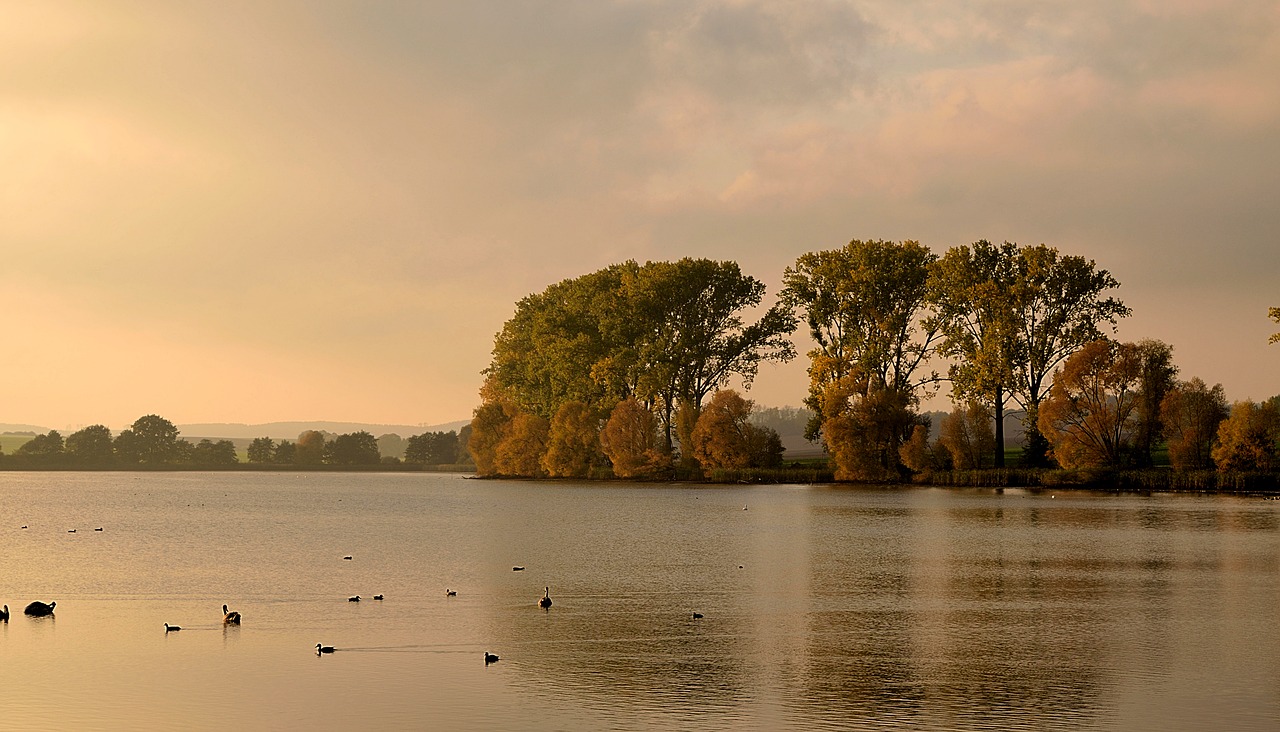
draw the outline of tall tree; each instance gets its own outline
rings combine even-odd
[[[250,463],[261,464],[271,463],[275,461],[276,445],[273,439],[269,437],[260,437],[252,440],[247,450],[247,458]]]
[[[1120,467],[1132,445],[1137,426],[1143,363],[1139,346],[1100,339],[1083,347],[1069,358],[1053,380],[1049,398],[1043,402],[1038,416],[1040,431],[1052,442],[1054,458],[1065,468],[1092,466],[1103,467]]]
[[[900,463],[899,448],[914,426],[911,414],[925,389],[937,382],[937,374],[923,367],[934,350],[939,324],[929,317],[929,270],[938,257],[915,241],[895,242],[854,240],[841,249],[806,253],[784,272],[783,301],[801,312],[817,347],[810,352],[810,386],[806,403],[816,415],[806,435],[813,439],[828,421],[841,416],[859,415],[855,420],[839,420],[841,438],[865,442],[873,435],[884,443],[870,446],[881,458],[881,470],[887,475],[896,471]],[[833,449],[834,434],[822,433],[832,455],[862,455],[862,450]],[[885,411],[890,405],[901,405],[902,415]],[[856,405],[864,400],[875,404]]]
[[[954,470],[967,470],[990,467],[994,453],[995,436],[992,426],[991,414],[986,406],[977,401],[971,401],[963,406],[958,406],[948,415],[942,419],[940,442],[950,456]]]
[[[325,455],[326,439],[322,432],[313,430],[306,430],[300,434],[294,446],[294,464],[313,466],[322,464]]]
[[[1229,414],[1230,409],[1222,385],[1218,383],[1210,389],[1200,378],[1194,378],[1189,381],[1176,384],[1163,399],[1161,405],[1161,420],[1171,462],[1175,470],[1202,470],[1212,467],[1211,449],[1220,424]]]
[[[958,359],[952,371],[953,387],[958,397],[978,400],[993,408],[997,434],[996,466],[1003,466],[1003,411],[1010,398],[1027,412],[1024,457],[1032,464],[1042,464],[1047,443],[1038,428],[1038,410],[1048,391],[1046,383],[1056,368],[1081,347],[1103,337],[1099,324],[1110,323],[1113,329],[1118,319],[1131,313],[1119,300],[1102,294],[1120,285],[1108,271],[1097,269],[1094,262],[1078,256],[1064,255],[1046,245],[1020,246],[1006,242],[998,247],[985,240],[948,250],[933,271],[932,296],[944,336],[943,353]]]
[[[216,442],[206,438],[197,443],[192,450],[191,461],[195,465],[203,467],[214,467],[232,465],[239,462],[234,443],[229,440],[220,440]]]
[[[177,462],[180,458],[179,431],[170,421],[157,415],[152,414],[138,418],[129,429],[134,439],[134,448],[137,462],[150,465],[159,465]]]
[[[379,464],[381,460],[377,439],[370,433],[362,430],[357,432],[338,435],[332,440],[326,443],[323,451],[324,463],[342,466],[366,466]]]
[[[62,456],[64,452],[64,440],[60,433],[55,430],[52,430],[46,434],[37,435],[20,446],[15,450],[15,455],[32,457],[41,462],[50,462]]]
[[[549,422],[538,415],[526,412],[519,412],[512,418],[507,434],[497,446],[494,458],[494,466],[498,474],[503,475],[529,477],[540,477],[544,475],[543,460],[547,450],[549,431]]]
[[[1138,467],[1149,467],[1153,465],[1153,452],[1157,441],[1162,437],[1164,432],[1161,415],[1161,402],[1177,383],[1178,368],[1172,363],[1172,345],[1153,339],[1144,339],[1137,344],[1137,354],[1140,364],[1139,396],[1136,412],[1136,430],[1134,438],[1134,458]]]

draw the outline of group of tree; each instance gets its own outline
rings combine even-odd
[[[462,451],[460,442],[466,438],[455,431],[441,432],[429,432],[403,439],[393,434],[376,437],[366,431],[336,435],[324,431],[308,430],[301,433],[296,441],[282,440],[278,442],[269,437],[255,438],[248,446],[247,457],[250,464],[312,466],[323,465],[346,466],[366,466],[403,463],[421,465],[456,464]],[[400,452],[404,458],[387,452]]]
[[[788,337],[794,328],[794,318],[784,305],[773,305],[752,321],[744,314],[759,307],[766,289],[761,282],[742,273],[736,263],[687,258],[676,262],[627,262],[555,284],[522,300],[495,340],[493,356],[472,425],[469,449],[481,474],[582,476],[607,467],[620,476],[656,475],[682,464],[686,469],[713,469],[741,462],[741,451],[716,452],[730,432],[763,445],[762,428],[745,421],[751,412],[750,402],[724,389],[733,378],[749,385],[762,363],[792,359],[795,351]],[[703,452],[698,451],[695,430],[715,419],[719,428],[703,427]],[[748,460],[755,465],[771,461],[763,452]],[[717,399],[715,415],[703,419],[704,409]]]
[[[201,440],[194,444],[179,437],[179,431],[170,421],[156,415],[147,415],[137,419],[131,426],[113,437],[110,429],[102,425],[90,425],[65,437],[56,431],[36,436],[19,447],[5,460],[17,466],[91,468],[184,466],[213,468],[235,464],[239,461],[234,443],[229,440]]]

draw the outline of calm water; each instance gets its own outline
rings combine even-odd
[[[1280,730],[1280,502],[1251,499],[822,487],[630,487],[465,480],[453,475],[0,473],[0,599],[15,615],[0,631],[0,727],[7,729],[431,729],[847,729]],[[24,618],[20,609],[33,599],[58,601],[54,618]],[[244,614],[240,628],[221,625],[223,602]],[[535,604],[549,584],[554,606],[545,612]],[[340,649],[317,657],[317,641]],[[484,650],[502,657],[486,668]],[[164,622],[185,628],[166,636]]]

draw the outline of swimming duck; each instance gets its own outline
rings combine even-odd
[[[496,662],[500,660],[498,655],[489,652],[485,652],[484,655],[485,664],[487,665]]]
[[[358,595],[354,595],[356,596],[349,597],[348,600],[350,602],[360,602],[361,600],[360,596]]]
[[[318,643],[316,646],[317,654],[325,654],[334,653],[335,649],[333,646],[325,646]]]
[[[452,597],[457,595],[457,592],[453,590],[447,588],[446,591],[446,596]]]
[[[181,626],[173,625],[169,625],[168,623],[164,623],[166,633],[176,631],[182,630]]]

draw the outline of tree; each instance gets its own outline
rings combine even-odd
[[[496,448],[494,458],[494,468],[498,474],[503,475],[531,477],[539,477],[545,474],[542,463],[547,450],[549,427],[548,421],[535,414],[520,412],[512,418],[506,435]]]
[[[952,466],[957,470],[979,469],[991,466],[995,453],[995,434],[992,428],[993,423],[989,409],[979,401],[970,401],[966,406],[958,406],[947,416],[942,419],[940,442],[951,457]]]
[[[287,440],[282,440],[275,448],[274,454],[272,462],[275,464],[282,464],[286,465],[295,464],[296,460],[296,444]]]
[[[273,439],[269,437],[260,437],[252,440],[247,450],[247,454],[248,462],[254,464],[265,464],[274,462],[276,458],[276,453],[277,447]]]
[[[1010,398],[1027,411],[1024,457],[1030,464],[1041,464],[1046,443],[1038,428],[1038,410],[1046,395],[1045,382],[1074,351],[1102,337],[1099,325],[1107,321],[1114,329],[1117,319],[1128,315],[1131,311],[1115,298],[1102,298],[1103,293],[1120,285],[1112,275],[1084,257],[1063,255],[1047,246],[1020,246],[1007,242],[998,247],[985,240],[951,249],[936,263],[931,281],[931,297],[943,335],[942,354],[958,359],[950,371],[956,399],[979,400],[994,410],[997,468],[1004,465],[1003,416]]]
[[[918,242],[852,241],[842,249],[807,253],[784,272],[783,302],[800,311],[818,348],[810,352],[810,386],[806,403],[816,415],[806,435],[812,439],[821,433],[832,456],[867,457],[866,446],[838,447],[832,444],[836,436],[822,430],[828,420],[839,427],[840,440],[881,441],[868,447],[881,458],[878,473],[887,476],[900,469],[899,447],[910,434],[914,422],[912,410],[918,405],[922,390],[937,382],[938,374],[922,368],[934,351],[939,324],[928,316],[930,268],[938,257]],[[895,405],[902,413],[891,415],[883,410]],[[866,474],[865,467],[841,472]],[[824,406],[838,412],[823,412]]]
[[[691,434],[692,454],[705,470],[748,468],[751,462],[751,448],[749,430],[755,427],[748,422],[754,403],[743,398],[734,390],[729,389],[716,392],[702,411]]]
[[[1270,319],[1271,319],[1280,325],[1280,308],[1270,308],[1268,314]],[[1280,343],[1280,333],[1276,333],[1271,336],[1268,343]]]
[[[389,433],[377,437],[377,443],[380,455],[385,458],[394,458],[398,459],[404,457],[407,444],[407,441],[399,435],[394,433]]]
[[[111,463],[113,459],[112,435],[110,430],[102,425],[91,425],[73,433],[66,438],[65,447],[66,452],[73,462],[84,465],[105,465]]]
[[[836,480],[879,481],[895,481],[903,476],[899,447],[912,433],[917,420],[908,407],[908,397],[903,392],[886,388],[870,388],[862,381],[850,375],[826,385],[819,411],[825,417],[820,429],[835,467]]]
[[[571,401],[563,403],[550,424],[547,451],[543,459],[543,467],[552,477],[585,477],[589,475],[592,466],[602,462],[603,454],[601,450],[599,436],[601,419],[583,402]]]
[[[446,432],[431,432],[409,437],[405,443],[404,458],[407,463],[430,465],[451,464],[457,463],[459,443],[457,434],[453,431]]]
[[[1052,444],[1054,457],[1063,468],[1086,467],[1121,467],[1136,434],[1143,361],[1140,346],[1101,339],[1087,345],[1069,358],[1062,369],[1055,375],[1049,397],[1043,402],[1039,415],[1039,428]]]
[[[129,429],[133,437],[133,453],[137,462],[147,465],[160,465],[176,463],[180,459],[179,432],[171,421],[153,414],[138,418]]]
[[[929,444],[929,427],[924,424],[916,424],[909,439],[900,447],[900,455],[903,465],[913,472],[924,472],[932,468],[933,462]]]
[[[623,478],[652,476],[662,469],[670,466],[670,455],[662,449],[658,435],[656,417],[635,398],[627,398],[616,405],[600,434],[602,449],[611,462],[614,474]]]
[[[35,459],[40,462],[51,462],[56,460],[64,453],[64,440],[59,432],[52,430],[48,433],[36,436],[16,449],[14,454],[18,456],[27,456]]]
[[[1153,465],[1152,453],[1157,440],[1162,437],[1164,431],[1161,419],[1161,404],[1164,398],[1177,383],[1178,368],[1172,364],[1172,346],[1157,340],[1146,339],[1137,343],[1137,353],[1140,363],[1139,392],[1136,414],[1137,423],[1134,439],[1134,457],[1138,467],[1149,467]]]
[[[294,446],[294,463],[298,465],[313,466],[322,464],[325,455],[326,439],[323,433],[313,430],[306,430],[300,434]]]
[[[468,452],[472,457],[476,467],[476,472],[481,475],[492,475],[496,473],[496,458],[497,448],[507,436],[515,409],[513,405],[508,405],[498,401],[487,400],[474,410],[471,425],[471,434],[468,444]]]
[[[1280,468],[1280,397],[1274,397],[1261,405],[1249,400],[1237,402],[1232,407],[1230,416],[1219,425],[1216,444],[1210,452],[1218,470],[1222,472],[1270,472]]]
[[[357,432],[339,435],[325,444],[323,454],[325,464],[344,466],[359,466],[376,465],[380,463],[381,457],[376,438],[370,433],[366,431]]]
[[[1200,378],[1194,378],[1189,381],[1176,384],[1165,396],[1161,403],[1161,419],[1172,465],[1177,470],[1207,469],[1212,467],[1211,449],[1220,424],[1229,414],[1230,410],[1222,384],[1209,388]]]
[[[220,440],[216,442],[209,439],[203,439],[192,448],[191,462],[196,465],[204,467],[217,467],[237,464],[239,460],[234,443],[229,440]]]

